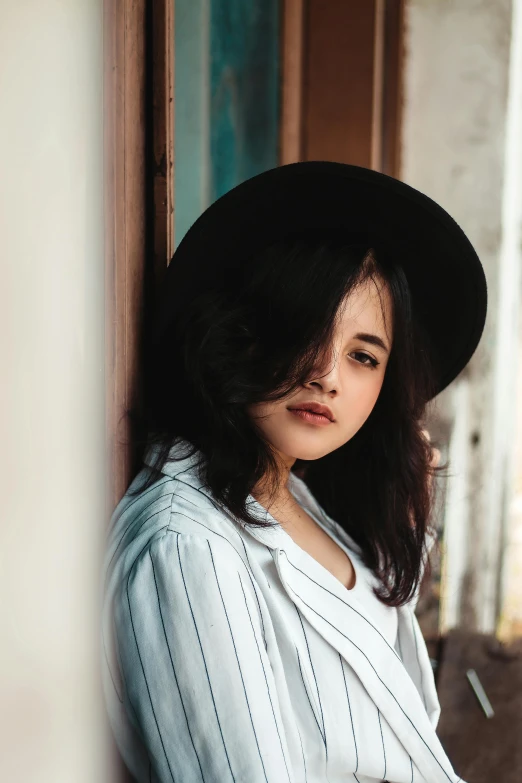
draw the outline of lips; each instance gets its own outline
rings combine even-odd
[[[290,406],[289,405],[289,410],[300,410],[307,411],[324,416],[330,420],[330,421],[334,421],[333,413],[329,407],[325,405],[313,401],[307,402],[307,401]]]

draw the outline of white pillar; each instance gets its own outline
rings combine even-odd
[[[105,512],[104,329],[102,0],[26,0],[22,2],[0,0],[0,298],[0,337],[2,370],[0,576],[2,615],[0,626],[0,779],[39,783],[102,783],[109,780],[108,736],[99,681],[98,589],[100,554],[106,527]]]

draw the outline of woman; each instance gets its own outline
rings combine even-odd
[[[430,526],[437,458],[423,424],[428,403],[465,367],[480,340],[486,312],[486,286],[482,267],[466,237],[445,211],[414,189],[377,172],[337,163],[315,161],[279,167],[248,180],[214,202],[192,226],[173,256],[146,354],[143,378],[143,406],[137,418],[146,448],[141,468],[112,515],[107,547],[103,637],[104,685],[110,721],[122,756],[137,781],[300,783],[459,781],[435,733],[440,710],[428,653],[413,610],[435,532]]]

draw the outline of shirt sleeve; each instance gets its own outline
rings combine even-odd
[[[148,751],[157,780],[161,783],[219,783],[247,781],[251,783],[294,782],[273,673],[265,646],[262,619],[250,574],[243,559],[225,539],[211,539],[170,530],[145,549],[132,567],[121,591],[115,616],[117,641],[130,708],[129,719],[134,722]]]

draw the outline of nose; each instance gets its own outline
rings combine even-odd
[[[314,388],[318,387],[325,393],[332,393],[337,394],[339,390],[340,386],[339,369],[340,365],[339,358],[330,359],[329,365],[322,368],[322,372],[314,378],[305,384],[306,388]]]

